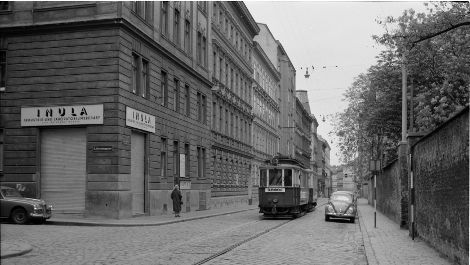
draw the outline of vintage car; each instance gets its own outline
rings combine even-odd
[[[5,186],[0,186],[0,218],[10,218],[14,223],[19,224],[25,224],[30,221],[34,221],[42,223],[51,217],[52,213],[52,205],[47,205],[44,200],[23,197],[19,192],[19,191],[13,188]]]
[[[325,221],[329,221],[331,217],[334,218],[349,219],[351,223],[354,223],[357,212],[357,208],[356,199],[353,193],[350,192],[340,191],[333,192],[328,202],[325,207]]]

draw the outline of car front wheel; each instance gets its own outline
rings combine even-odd
[[[326,215],[325,216],[325,221],[329,221],[330,219],[330,217]]]
[[[29,220],[28,214],[27,213],[25,209],[21,208],[16,208],[12,213],[11,217],[14,223],[19,224],[26,224]]]

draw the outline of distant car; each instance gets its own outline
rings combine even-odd
[[[42,223],[51,217],[52,213],[52,205],[47,205],[44,200],[23,197],[16,189],[9,187],[4,186],[0,186],[0,218],[7,218],[11,219],[14,223],[19,224],[25,224],[31,221],[37,221]]]
[[[357,208],[356,199],[352,192],[342,191],[337,191],[332,194],[328,202],[325,207],[325,221],[329,221],[331,217],[334,218],[349,219],[350,223],[354,223],[357,212]]]

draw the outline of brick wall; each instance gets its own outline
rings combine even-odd
[[[448,256],[456,263],[468,265],[469,247],[468,241],[469,229],[468,223],[469,217],[469,114],[468,107],[435,130],[418,141],[412,148],[412,160],[415,189],[416,193],[415,212],[415,223],[417,235]]]

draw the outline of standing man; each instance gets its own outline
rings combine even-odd
[[[182,200],[182,196],[178,185],[175,185],[173,190],[171,194],[171,198],[173,202],[173,210],[175,214],[175,217],[180,217],[179,212],[180,214],[181,209],[181,205],[183,204]]]

